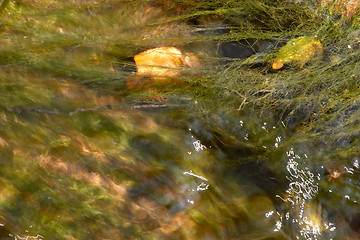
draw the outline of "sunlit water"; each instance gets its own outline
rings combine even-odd
[[[184,24],[155,25],[158,19],[168,23],[166,10],[140,1],[128,1],[125,9],[121,0],[102,4],[85,2],[77,10],[72,3],[57,3],[49,8],[22,1],[12,2],[1,29],[0,112],[0,239],[210,239],[269,239],[300,239],[315,240],[360,239],[360,216],[359,211],[360,193],[359,158],[348,159],[346,163],[322,158],[323,153],[332,153],[325,145],[313,143],[312,139],[293,139],[298,127],[269,110],[244,108],[245,97],[240,105],[225,108],[217,94],[208,95],[204,86],[191,85],[196,77],[199,82],[206,81],[203,72],[181,76],[185,84],[171,88],[127,89],[126,83],[139,81],[132,56],[150,47],[177,44],[193,50],[210,63],[201,71],[227,71],[221,67],[235,58],[244,59],[258,52],[266,51],[275,41],[226,41],[221,44],[209,43],[205,34],[218,34],[230,27],[214,18],[209,26],[203,25],[194,28]],[[195,32],[206,39],[188,45],[186,38]],[[204,88],[204,93],[191,94],[194,87]]]
[[[321,239],[341,239],[343,235],[355,236],[358,218],[356,211],[359,199],[358,192],[358,159],[351,160],[348,165],[339,166],[332,172],[331,167],[315,158],[319,150],[310,145],[286,144],[292,134],[283,122],[259,117],[254,113],[247,116],[246,112],[227,116],[222,113],[210,124],[214,127],[225,126],[236,138],[235,145],[217,135],[199,120],[178,124],[168,114],[181,109],[167,109],[159,111],[131,110],[124,112],[106,109],[100,114],[77,113],[69,116],[65,123],[62,115],[31,112],[17,118],[17,124],[42,119],[45,125],[39,126],[38,131],[63,132],[55,136],[44,149],[35,142],[27,142],[28,149],[10,148],[14,140],[2,140],[3,148],[13,152],[3,158],[7,165],[3,167],[2,181],[4,185],[2,201],[3,219],[1,227],[4,231],[3,239],[55,239],[68,239],[72,233],[64,227],[69,223],[74,232],[84,225],[86,229],[79,238],[97,233],[110,239],[123,238],[144,238],[163,237],[171,239]],[[105,116],[118,118],[120,122],[110,127],[121,135],[102,135],[111,122]],[[83,117],[87,118],[78,133],[69,122],[83,121]],[[36,134],[22,129],[20,135]],[[56,125],[50,126],[55,121]]]
[[[80,230],[79,240],[95,234],[107,239],[150,239],[154,238],[185,239],[340,239],[345,235],[356,236],[357,223],[359,159],[352,159],[347,166],[338,166],[339,177],[316,157],[319,150],[309,145],[287,143],[292,134],[284,122],[271,120],[254,113],[237,113],[232,116],[221,113],[209,124],[196,119],[189,122],[183,122],[171,117],[171,112],[182,110],[178,108],[152,111],[104,109],[98,113],[79,112],[66,116],[36,112],[4,113],[5,118],[13,117],[11,125],[26,127],[13,130],[14,137],[2,140],[3,153],[2,226],[4,230],[3,239],[68,239]],[[209,125],[219,129],[223,127],[234,135],[236,144],[210,130]],[[30,142],[23,140],[18,143],[15,136],[26,136],[37,139]],[[38,126],[35,133],[30,130],[29,121]],[[47,132],[38,137],[39,131]],[[47,140],[51,133],[53,139]],[[21,144],[27,145],[20,149]]]
[[[271,224],[268,225],[268,234],[261,237],[268,237],[273,235],[277,238],[302,239],[330,239],[343,239],[344,229],[337,230],[337,222],[344,227],[344,220],[330,215],[335,214],[341,214],[327,211],[326,207],[321,205],[324,194],[318,193],[326,191],[333,193],[331,188],[332,182],[339,176],[330,172],[325,173],[324,165],[315,164],[311,162],[311,156],[316,149],[301,149],[299,155],[292,146],[288,151],[284,151],[281,157],[282,166],[281,167],[287,171],[279,171],[286,174],[277,180],[284,182],[289,185],[284,191],[276,193],[274,191],[274,196],[279,199],[281,203],[275,203],[276,206],[265,213],[263,217],[267,218],[272,223],[276,222],[271,229]],[[351,165],[343,167],[334,171],[339,171],[351,178],[358,173],[359,164],[358,159],[354,159]],[[196,192],[207,190],[210,186],[207,182],[207,178],[195,174],[191,171],[183,173],[202,180],[196,189],[189,189],[189,191]],[[267,134],[274,130],[278,127],[286,129],[285,125],[282,121],[280,126],[272,126],[265,122],[259,125],[264,132],[258,132],[252,131],[250,134],[255,135],[259,134],[265,138]],[[261,146],[266,149],[272,149],[279,148],[286,139],[284,132],[281,132],[274,140],[271,144]],[[349,200],[344,204],[357,204],[356,195],[351,197],[344,192],[340,191],[334,193],[339,195],[345,200]],[[200,139],[193,142],[195,153],[204,150],[206,151],[207,147],[201,144]],[[262,175],[260,180],[265,182],[276,180],[275,178],[267,175]],[[246,124],[242,119],[239,122],[240,127],[246,129]],[[249,133],[245,131],[243,139],[249,141]],[[281,232],[286,233],[280,237],[274,233]],[[188,199],[187,202],[194,205],[195,201]],[[257,219],[253,220],[263,222],[260,215]],[[255,167],[254,169],[246,169],[249,171],[258,171]],[[250,239],[257,237],[255,233]],[[264,209],[259,208],[259,213]],[[273,230],[274,234],[269,233]],[[351,182],[352,178],[347,180]],[[190,150],[189,154],[193,154]],[[354,235],[350,237],[356,238]],[[218,202],[215,204],[222,204]]]

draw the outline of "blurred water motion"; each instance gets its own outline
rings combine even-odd
[[[160,122],[172,125],[177,121],[170,116],[181,109],[167,109],[162,111],[151,112],[135,110],[124,112],[109,110],[97,113],[78,113],[66,117],[57,114],[21,113],[5,113],[6,119],[17,117],[17,121],[7,122],[12,134],[2,139],[2,188],[1,192],[3,224],[10,238],[20,239],[28,225],[33,225],[28,236],[41,236],[45,239],[67,239],[77,232],[81,239],[91,234],[110,239],[131,237],[142,238],[162,237],[174,239],[215,239],[226,238],[267,239],[339,239],[340,235],[357,236],[358,217],[357,210],[359,181],[358,160],[353,160],[352,165],[342,167],[347,171],[333,181],[328,179],[325,167],[312,158],[316,151],[309,146],[296,145],[287,150],[287,140],[292,134],[282,123],[272,124],[270,119],[259,119],[255,115],[223,116],[210,124],[216,125],[231,121],[236,123],[232,131],[238,140],[235,144],[211,131],[207,123],[196,120],[174,128]],[[20,134],[34,140],[30,142],[25,138],[17,138]],[[27,122],[32,122],[32,127],[28,128]],[[336,195],[335,199],[327,196]]]
[[[309,9],[290,2],[254,1],[62,1],[2,0],[0,6],[0,168],[0,239],[80,239],[247,239],[252,240],[281,239],[360,239],[360,184],[359,157],[349,157],[326,141],[333,131],[323,135],[315,141],[305,130],[311,120],[320,121],[319,113],[337,121],[330,129],[340,135],[339,141],[356,156],[356,130],[349,140],[341,135],[348,125],[357,125],[357,103],[349,90],[358,75],[340,75],[346,80],[335,94],[327,92],[325,101],[312,108],[298,107],[292,97],[296,95],[290,87],[294,82],[306,87],[300,94],[302,102],[308,89],[329,88],[325,79],[319,84],[303,82],[298,76],[309,78],[315,68],[307,70],[308,59],[277,59],[287,63],[295,60],[304,65],[300,73],[293,69],[276,72],[270,72],[275,47],[287,44],[280,34],[305,35],[285,32],[285,26],[307,27],[318,20]],[[177,78],[183,83],[155,86],[129,87],[129,83],[137,84],[142,74],[152,80],[153,75]],[[349,123],[330,115],[338,105],[330,97],[341,93],[348,94],[343,102],[351,102],[351,106],[345,109],[352,116]],[[164,53],[165,59],[156,54],[148,61],[140,58],[142,65],[133,57],[142,52],[150,54],[160,49],[172,50],[176,55]],[[287,103],[275,111],[270,104],[259,107],[262,100],[270,97]],[[333,66],[346,62],[341,68],[354,68],[348,62],[358,55],[353,52],[350,59],[343,60],[340,55],[329,56],[340,60]],[[357,39],[345,45],[347,51],[356,51]],[[322,36],[321,43],[325,53],[329,46]],[[284,75],[295,81],[285,82]],[[357,8],[350,7],[351,17]],[[310,108],[311,118],[305,121]]]

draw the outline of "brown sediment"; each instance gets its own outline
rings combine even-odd
[[[334,13],[342,15],[347,21],[350,21],[354,15],[358,12],[360,5],[360,1],[358,0],[320,0],[319,2],[319,6],[324,6],[322,7],[330,8]]]
[[[347,172],[344,166],[335,166],[327,168],[327,177],[328,181],[332,181],[333,180],[338,179],[344,174]]]

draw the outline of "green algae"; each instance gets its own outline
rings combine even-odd
[[[272,230],[273,223],[261,222],[261,232],[256,226],[257,214],[263,216],[266,209],[255,211],[256,205],[271,209],[274,200],[259,185],[233,180],[233,176],[249,163],[264,159],[271,169],[281,175],[283,163],[282,152],[297,144],[323,150],[314,153],[312,166],[343,163],[359,155],[359,46],[359,15],[354,15],[350,22],[325,8],[317,8],[313,1],[134,1],[5,1],[1,1],[0,41],[0,147],[1,181],[0,215],[9,232],[23,236],[40,234],[46,239],[155,239],[233,238],[245,235],[248,239],[287,239],[284,233],[275,234]],[[128,79],[136,77],[133,56],[144,50],[164,45],[178,47],[194,53],[204,61],[203,68],[186,70],[181,78],[185,83],[130,91],[125,87]],[[187,192],[177,192],[190,184],[198,185],[181,174],[189,169],[204,176],[208,173],[214,174],[209,181],[212,188],[202,195],[197,208],[185,210],[182,202]],[[305,45],[314,40],[306,36],[316,36],[315,47],[321,43],[323,53],[322,57],[289,59],[288,54],[293,50],[286,47],[296,39]],[[252,56],[235,58],[223,56],[217,49],[226,42],[235,42],[252,50]],[[191,135],[201,138],[203,143],[218,150],[188,154],[192,142]],[[300,62],[301,68],[295,64],[275,72],[271,69],[274,59],[285,59],[284,63],[294,60]],[[280,149],[275,148],[272,141],[279,135],[288,137]],[[266,133],[262,130],[264,119],[277,128]],[[246,128],[239,128],[239,118],[248,124]],[[274,196],[282,187],[267,190]],[[144,111],[133,110],[137,106],[149,106]],[[159,102],[150,98],[160,96],[166,101]],[[157,105],[165,106],[165,111],[158,111]],[[173,231],[169,226],[183,226]],[[287,126],[287,131],[281,128],[282,122]],[[189,122],[193,130],[188,132]],[[252,141],[243,141],[248,136]]]
[[[298,62],[301,68],[316,55],[321,55],[323,51],[322,46],[320,42],[316,40],[316,37],[307,37],[303,36],[292,40],[288,42],[285,46],[281,47],[277,53],[272,66],[273,69],[279,69],[283,67],[283,65],[287,63]]]

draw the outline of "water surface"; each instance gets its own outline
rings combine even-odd
[[[191,2],[109,1],[105,2],[87,1],[8,1],[8,5],[3,8],[1,24],[0,85],[0,239],[320,239],[359,239],[359,160],[355,148],[349,155],[343,152],[355,145],[356,139],[340,138],[338,145],[326,140],[334,135],[315,135],[323,125],[310,125],[317,120],[308,109],[320,112],[317,103],[301,108],[291,100],[297,96],[290,87],[296,83],[303,85],[299,76],[311,76],[311,69],[288,68],[278,72],[270,69],[269,56],[290,37],[285,34],[279,37],[279,31],[293,23],[292,17],[306,17],[309,21],[298,27],[312,29],[311,23],[316,24],[316,16],[302,14],[305,10],[297,5],[285,4],[286,9],[299,9],[294,15],[278,12],[283,18],[281,28],[271,22],[275,20],[270,17],[262,32],[258,29],[251,33],[252,24],[263,23],[262,19],[254,19],[249,14],[248,25],[241,25],[244,8],[238,17],[234,8],[210,1],[205,4],[199,2],[195,13]],[[198,69],[183,69],[179,81],[165,85],[145,85],[129,89],[128,81],[146,81],[137,75],[133,56],[145,50],[161,46],[175,46],[198,57],[202,63]],[[287,108],[280,109],[260,102],[272,97],[286,102]],[[241,28],[248,29],[248,36],[239,38],[233,35]],[[340,119],[333,129],[335,135],[349,125],[342,125]],[[245,1],[251,11],[260,10],[267,5],[253,5]],[[282,80],[290,76],[294,78],[289,87]],[[245,91],[251,82],[252,92]]]

